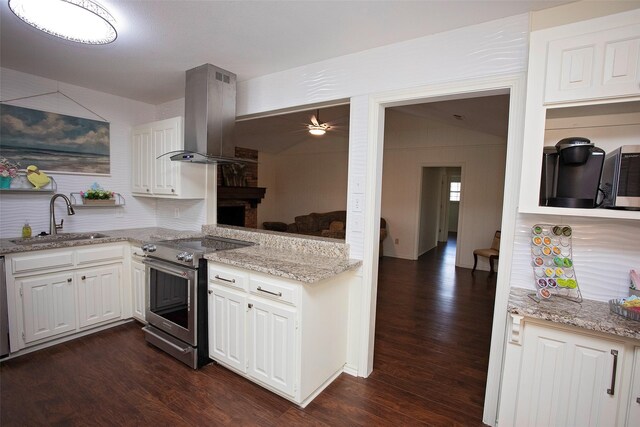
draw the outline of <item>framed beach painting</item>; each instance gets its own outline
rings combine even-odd
[[[0,104],[0,156],[19,163],[23,169],[30,165],[37,165],[40,170],[64,173],[73,173],[97,175],[110,175],[110,126],[108,122],[70,116],[4,104]]]

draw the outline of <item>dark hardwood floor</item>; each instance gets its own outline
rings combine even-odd
[[[139,324],[131,323],[0,363],[0,425],[5,426],[67,425],[169,425],[173,426],[236,425],[311,425],[320,426],[373,425],[482,425],[481,420],[489,347],[495,280],[484,272],[455,268],[451,256],[456,244],[451,242],[427,253],[416,262],[390,258],[381,259],[380,266],[374,371],[367,380],[343,374],[306,408],[302,409],[217,365],[211,364],[197,371],[192,370],[145,343]]]

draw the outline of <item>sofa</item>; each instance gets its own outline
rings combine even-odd
[[[306,215],[298,216],[294,218],[294,223],[288,224],[281,222],[264,222],[262,227],[266,230],[285,232],[298,234],[318,236],[337,239],[345,239],[346,211],[332,211],[324,213],[313,213]],[[381,217],[380,224],[380,256],[382,256],[382,242],[387,237],[386,220]]]

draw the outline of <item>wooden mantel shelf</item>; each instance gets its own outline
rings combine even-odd
[[[264,197],[267,188],[257,187],[243,187],[221,186],[217,186],[217,194],[218,200],[241,200],[250,203],[251,207],[255,208],[261,201]]]

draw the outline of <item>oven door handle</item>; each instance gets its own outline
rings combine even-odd
[[[177,267],[172,264],[153,259],[147,257],[141,261],[146,265],[152,268],[174,275],[184,277],[188,277],[192,279],[195,274],[195,270],[187,267],[182,267],[184,268]]]

